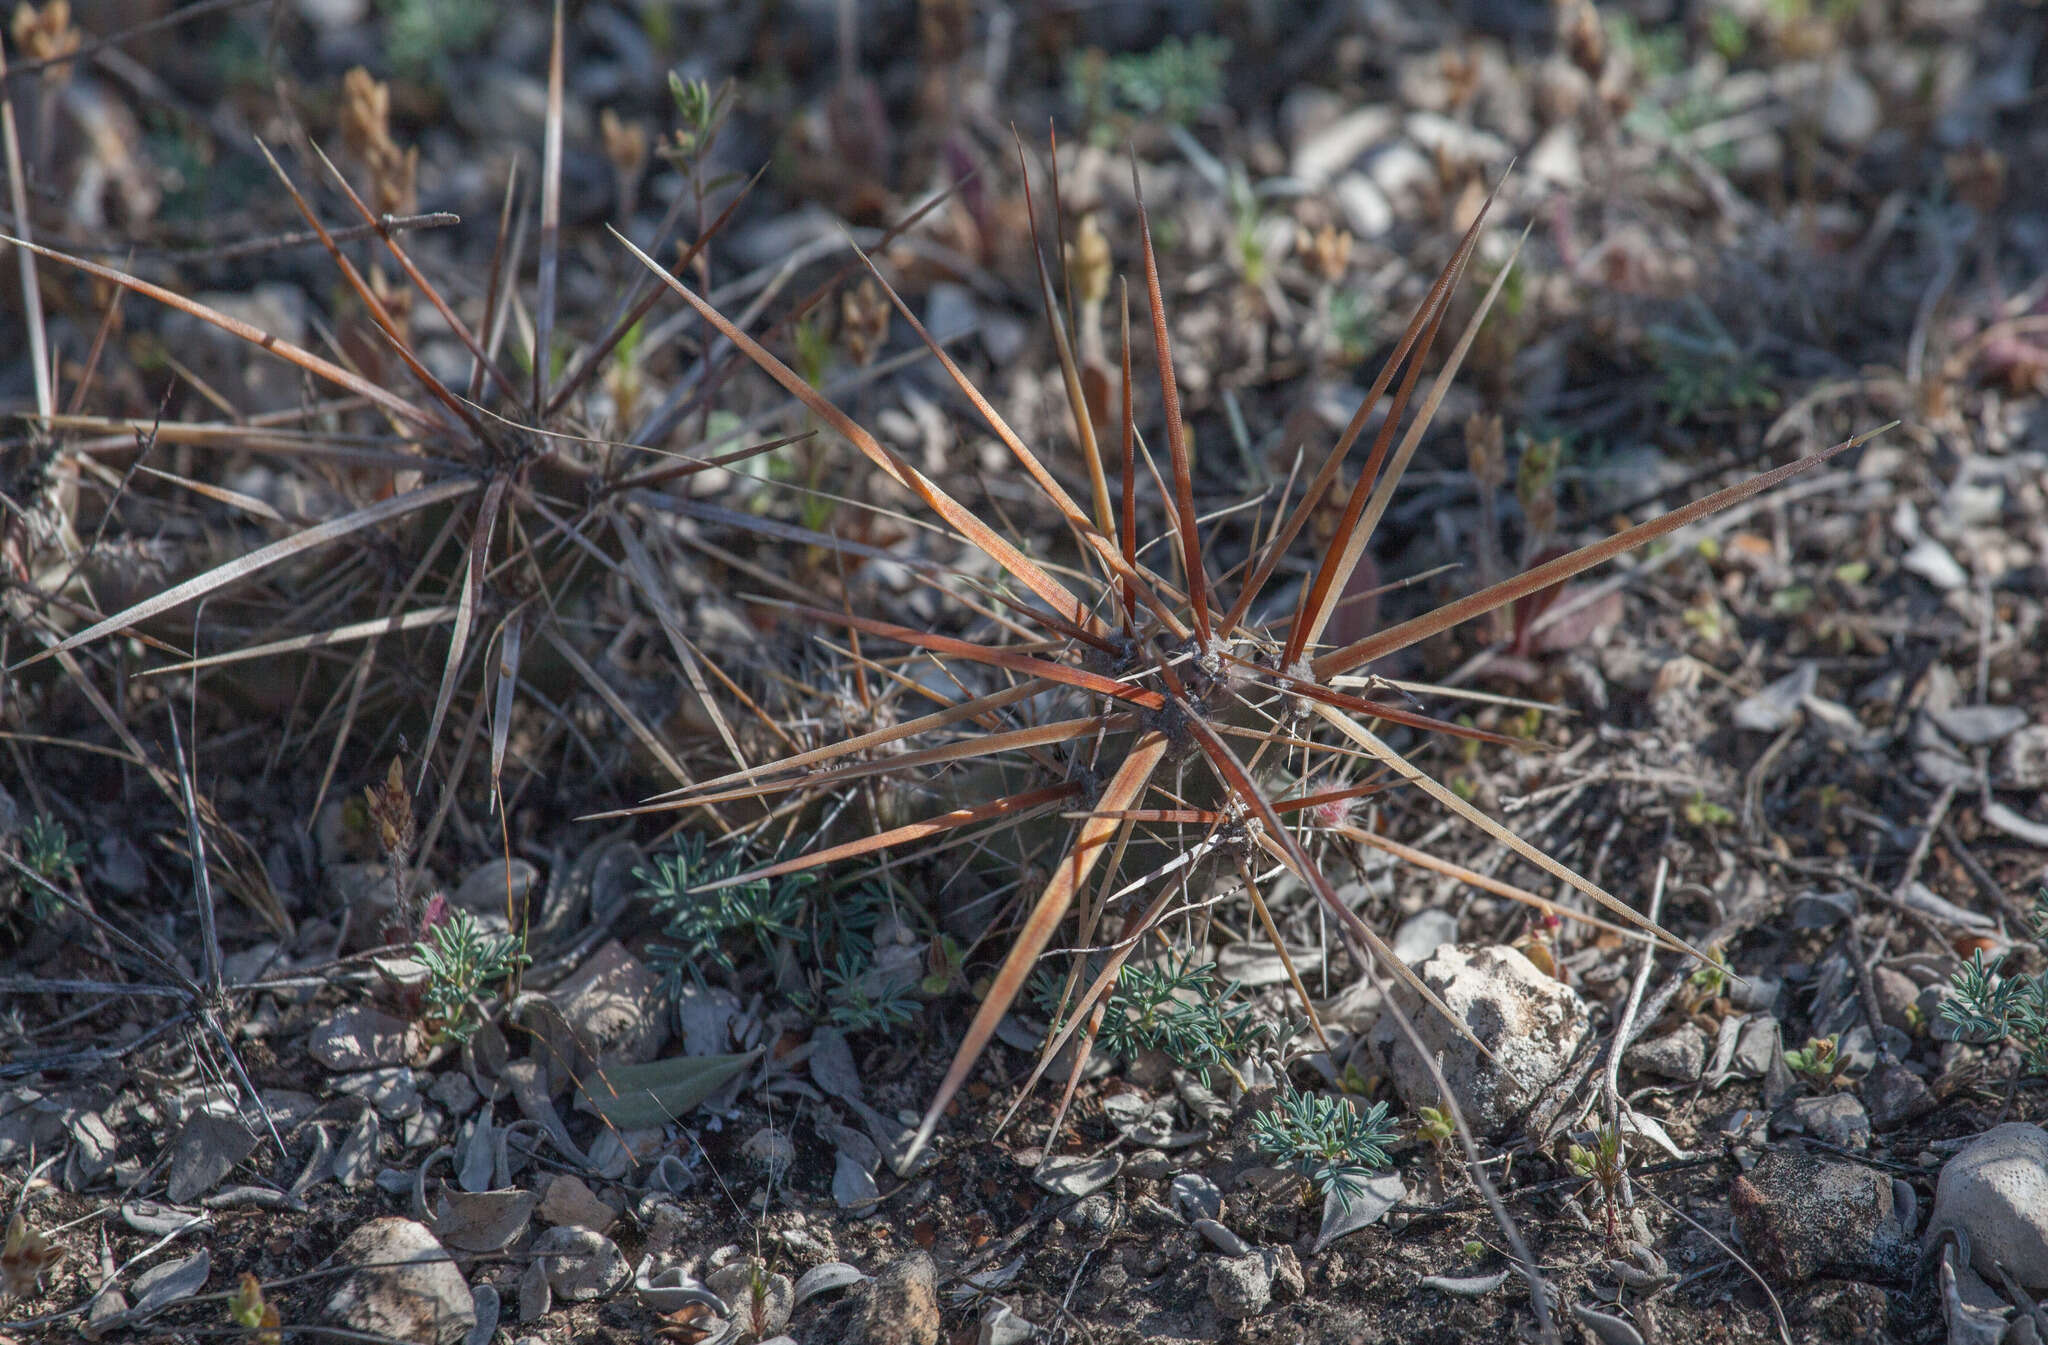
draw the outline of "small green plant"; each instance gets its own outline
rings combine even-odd
[[[1950,995],[1940,1006],[1941,1019],[1957,1027],[1960,1038],[1982,1044],[2012,1043],[2021,1051],[2023,1073],[2048,1075],[2048,973],[2003,975],[2004,954],[1986,961],[1980,949],[1953,975]],[[2048,884],[2039,889],[2028,919],[2031,935],[2044,952],[2048,952]]]
[[[1067,63],[1068,99],[1100,143],[1115,144],[1133,122],[1155,120],[1184,126],[1223,98],[1223,68],[1231,49],[1227,39],[1203,34],[1187,42],[1171,37],[1149,52],[1109,56],[1094,47],[1074,54]]]
[[[1816,1087],[1824,1090],[1833,1088],[1839,1079],[1845,1060],[1838,1050],[1838,1040],[1833,1034],[1825,1037],[1810,1038],[1802,1048],[1785,1052],[1785,1062],[1789,1070]]]
[[[489,0],[380,0],[379,9],[385,20],[385,50],[395,69],[413,79],[442,74],[448,57],[475,48],[491,30],[499,8]]]
[[[1362,1108],[1343,1098],[1289,1089],[1276,1098],[1271,1107],[1253,1117],[1253,1131],[1258,1147],[1302,1175],[1325,1197],[1333,1195],[1344,1210],[1360,1195],[1373,1172],[1388,1165],[1385,1147],[1397,1138],[1387,1121],[1388,1105],[1378,1101]]]
[[[75,878],[78,870],[87,858],[86,848],[80,843],[71,842],[62,823],[38,813],[30,819],[21,831],[21,856],[23,862],[40,876],[55,885],[64,884]],[[36,922],[46,921],[60,912],[62,903],[42,888],[30,886],[28,912]]]
[[[1701,793],[1696,792],[1683,806],[1682,813],[1687,823],[1705,832],[1732,825],[1735,821],[1735,814],[1725,806],[1708,799]]]
[[[1235,1063],[1274,1039],[1272,1024],[1255,1020],[1251,1004],[1236,1000],[1237,982],[1217,986],[1214,964],[1181,960],[1149,964],[1126,963],[1120,972],[1096,1037],[1098,1047],[1127,1061],[1155,1048],[1208,1084],[1217,1067],[1237,1077]],[[1034,982],[1034,995],[1049,1017],[1058,1018],[1062,983],[1049,972],[1041,971]]]
[[[519,935],[487,933],[467,910],[449,907],[441,897],[429,903],[425,936],[414,944],[413,957],[426,967],[429,978],[424,991],[424,1024],[433,1042],[466,1042],[482,1024],[481,997],[530,962]]]
[[[1611,1125],[1598,1130],[1591,1148],[1575,1143],[1571,1145],[1567,1155],[1568,1164],[1573,1172],[1596,1182],[1601,1190],[1606,1239],[1610,1247],[1620,1246],[1619,1225],[1620,1192],[1627,1171],[1618,1130]]]
[[[1698,322],[1694,330],[1660,324],[1649,329],[1651,359],[1660,374],[1659,400],[1665,405],[1669,423],[1676,424],[1708,414],[1775,407],[1778,395],[1768,384],[1769,368],[1740,346],[1705,305],[1695,300],[1691,308]]]
[[[802,907],[801,892],[812,882],[808,875],[775,883],[766,879],[702,890],[744,872],[750,866],[741,850],[710,851],[703,835],[687,834],[678,838],[673,852],[655,857],[653,870],[635,869],[634,875],[659,918],[664,918],[663,940],[650,950],[654,965],[665,974],[673,990],[685,973],[702,986],[707,966],[737,977],[739,956],[750,949],[771,965],[777,960],[779,947],[794,938]]]

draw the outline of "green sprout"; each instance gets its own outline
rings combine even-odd
[[[1214,964],[1183,958],[1174,963],[1125,964],[1109,997],[1096,1042],[1106,1052],[1128,1061],[1148,1050],[1157,1050],[1208,1085],[1212,1070],[1219,1068],[1236,1077],[1235,1063],[1274,1039],[1273,1025],[1255,1019],[1251,1004],[1236,1000],[1237,982],[1217,987]],[[1043,970],[1033,981],[1033,994],[1048,1016],[1057,1019],[1061,998],[1060,980]]]
[[[1594,1180],[1601,1188],[1606,1237],[1609,1247],[1619,1247],[1619,1214],[1621,1189],[1626,1176],[1626,1162],[1618,1129],[1606,1125],[1596,1134],[1592,1149],[1574,1142],[1567,1153],[1567,1163],[1575,1174]]]
[[[1827,1089],[1834,1087],[1846,1062],[1845,1057],[1839,1052],[1837,1036],[1830,1035],[1825,1037],[1810,1038],[1803,1048],[1786,1051],[1784,1057],[1788,1069],[1818,1088]]]
[[[2002,975],[2005,955],[1986,960],[1980,948],[1952,977],[1950,996],[1940,1004],[1940,1018],[1957,1028],[1960,1039],[1986,1045],[2010,1042],[2020,1049],[2023,1074],[2048,1074],[2048,973]],[[2048,884],[2039,889],[2028,918],[2029,933],[2044,952],[2048,952]]]
[[[87,857],[86,847],[81,843],[72,842],[61,822],[38,813],[30,819],[21,831],[21,857],[24,864],[54,886],[74,879]],[[31,885],[28,910],[35,921],[46,921],[61,912],[62,902],[42,887]]]
[[[642,895],[653,903],[656,916],[665,920],[663,941],[650,949],[652,963],[663,972],[672,993],[685,973],[702,986],[707,965],[738,976],[737,956],[750,947],[772,966],[778,958],[778,945],[794,938],[802,904],[800,894],[810,884],[808,875],[778,883],[762,880],[717,887],[750,867],[745,856],[735,848],[713,855],[701,835],[680,836],[672,853],[655,857],[653,871],[636,867],[633,876],[642,886]]]
[[[1362,1108],[1342,1098],[1288,1089],[1275,1099],[1271,1107],[1253,1116],[1253,1132],[1258,1147],[1307,1179],[1321,1195],[1335,1197],[1340,1207],[1348,1211],[1351,1201],[1361,1195],[1373,1172],[1389,1165],[1385,1147],[1397,1138],[1387,1122],[1387,1104],[1378,1101]]]
[[[518,935],[486,933],[469,912],[458,907],[447,909],[445,916],[428,927],[427,936],[414,943],[413,957],[427,968],[429,978],[424,993],[426,1024],[433,1042],[467,1042],[483,1023],[478,1001],[488,990],[531,962]]]

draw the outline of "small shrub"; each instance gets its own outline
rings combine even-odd
[[[433,1042],[467,1042],[482,1024],[481,999],[530,960],[518,935],[487,933],[467,910],[447,907],[439,897],[430,906],[425,936],[414,944],[413,956],[427,968],[429,978],[424,991],[424,1023]]]
[[[2003,975],[2004,954],[1986,961],[1980,949],[1951,978],[1951,995],[1940,1004],[1941,1018],[1955,1027],[1961,1039],[1987,1045],[2011,1043],[2021,1051],[2023,1073],[2048,1075],[2048,971],[2030,975]],[[2029,918],[2030,933],[2043,952],[2048,954],[2048,884],[2038,891]]]

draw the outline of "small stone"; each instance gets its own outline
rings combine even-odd
[[[523,912],[529,896],[538,882],[540,872],[531,862],[518,858],[508,860],[501,857],[488,861],[469,872],[454,892],[452,899],[454,904],[472,912],[506,914],[508,891],[514,920]]]
[[[1166,1153],[1158,1149],[1146,1148],[1135,1151],[1127,1161],[1124,1170],[1127,1175],[1142,1180],[1161,1180],[1172,1174],[1172,1164]]]
[[[653,1060],[670,1038],[670,1015],[661,1010],[660,980],[615,939],[599,947],[575,972],[549,994],[565,1020],[575,1032],[581,1046],[602,1068]]]
[[[1799,1283],[1825,1274],[1859,1279],[1898,1280],[1910,1276],[1917,1252],[1896,1210],[1893,1184],[1886,1174],[1857,1163],[1774,1149],[1732,1183],[1730,1205],[1744,1246],[1766,1277]]]
[[[545,1267],[548,1284],[554,1294],[567,1301],[582,1301],[605,1297],[617,1291],[628,1279],[631,1271],[618,1247],[608,1238],[587,1228],[567,1224],[554,1226],[534,1241],[531,1254]]]
[[[1822,1096],[1796,1099],[1785,1108],[1784,1116],[1805,1132],[1840,1148],[1862,1149],[1868,1146],[1871,1132],[1871,1119],[1860,1100],[1848,1093],[1835,1093]]]
[[[1566,191],[1575,190],[1583,185],[1584,179],[1577,128],[1566,122],[1552,127],[1541,136],[1529,152],[1528,171],[1533,179]]]
[[[536,1212],[537,1216],[543,1223],[578,1227],[602,1234],[617,1220],[617,1211],[596,1196],[582,1180],[572,1175],[563,1174],[555,1176],[546,1188]]]
[[[1543,1090],[1558,1079],[1590,1026],[1587,1008],[1574,989],[1539,971],[1521,952],[1507,946],[1443,946],[1414,970],[1423,982],[1494,1057],[1490,1062],[1441,1013],[1425,1005],[1410,987],[1398,984],[1393,991],[1426,1047],[1435,1057],[1470,1127],[1488,1139],[1502,1134]],[[1383,1012],[1366,1037],[1410,1111],[1441,1104],[1435,1080],[1389,1012]]]
[[[480,1099],[480,1095],[467,1073],[459,1070],[449,1070],[440,1074],[429,1089],[429,1096],[448,1111],[450,1115],[459,1120],[467,1115]]]
[[[1686,1023],[1677,1030],[1658,1038],[1638,1042],[1624,1055],[1623,1063],[1633,1070],[1685,1083],[1697,1082],[1705,1069],[1708,1045],[1704,1032],[1694,1024]]]
[[[1922,988],[1906,974],[1892,967],[1878,966],[1872,969],[1871,980],[1881,1021],[1885,1026],[1912,1032],[1913,1014]]]
[[[919,1251],[904,1255],[885,1268],[870,1286],[861,1339],[862,1345],[938,1345],[941,1335],[936,1266],[929,1254]]]
[[[369,8],[369,0],[296,0],[295,9],[312,27],[325,31],[337,31],[353,28],[364,22]]]
[[[307,1043],[308,1053],[325,1068],[335,1072],[352,1072],[400,1064],[413,1052],[418,1040],[415,1024],[369,1007],[346,1008],[312,1030]]]
[[[1290,159],[1290,173],[1310,188],[1320,188],[1339,176],[1373,146],[1389,139],[1399,130],[1399,117],[1392,109],[1382,106],[1366,106],[1355,110],[1303,136],[1296,145]]]
[[[407,1066],[392,1066],[348,1075],[336,1082],[337,1090],[366,1100],[385,1118],[399,1121],[420,1112],[420,1098],[416,1073]]]
[[[786,1275],[768,1272],[762,1264],[750,1257],[743,1257],[711,1272],[705,1277],[705,1285],[727,1305],[731,1317],[749,1337],[763,1341],[779,1332],[788,1321],[794,1304],[794,1286]]]
[[[1306,1292],[1305,1275],[1298,1256],[1292,1246],[1262,1247],[1261,1254],[1267,1263],[1272,1282],[1274,1299],[1283,1303],[1299,1300]]]
[[[1760,1078],[1767,1074],[1777,1053],[1779,1025],[1775,1017],[1768,1015],[1760,1015],[1743,1024],[1731,1061],[1731,1067],[1740,1074],[1752,1078]]]
[[[1881,1341],[1890,1337],[1887,1294],[1880,1286],[1848,1280],[1824,1280],[1786,1307],[1793,1323],[1808,1333],[1805,1338],[1822,1341]]]
[[[1062,1157],[1049,1159],[1040,1166],[1034,1176],[1040,1186],[1057,1194],[1072,1196],[1084,1196],[1102,1188],[1116,1177],[1121,1167],[1121,1160],[1114,1155],[1106,1155],[1100,1158]]]
[[[1882,108],[1876,91],[1866,80],[1845,62],[1836,62],[1826,80],[1820,126],[1823,136],[1840,149],[1859,149],[1875,135],[1882,123]]]
[[[1894,1061],[1879,1064],[1862,1083],[1862,1094],[1872,1128],[1879,1133],[1894,1130],[1933,1111],[1938,1102],[1924,1081],[1905,1066]]]
[[[2033,1123],[2013,1122],[1991,1128],[1950,1159],[1941,1172],[1927,1234],[1930,1247],[1943,1230],[1956,1229],[1969,1236],[1972,1265],[1989,1280],[1997,1279],[1993,1263],[2000,1263],[2024,1287],[2036,1292],[2048,1290],[2048,1132]]]
[[[1266,1310],[1273,1296],[1273,1273],[1265,1258],[1255,1251],[1233,1257],[1218,1256],[1211,1259],[1207,1285],[1211,1301],[1220,1316],[1234,1320],[1246,1320],[1257,1316]]]
[[[422,1224],[403,1218],[378,1218],[359,1227],[334,1253],[338,1265],[354,1268],[326,1303],[326,1315],[347,1328],[423,1345],[455,1345],[476,1325],[473,1299],[467,1282],[438,1240]]]
[[[1370,241],[1381,237],[1391,229],[1395,221],[1394,208],[1384,192],[1367,176],[1359,172],[1347,172],[1329,189],[1332,201],[1343,217],[1346,228],[1357,238]]]
[[[173,1147],[167,1197],[173,1205],[184,1205],[213,1190],[255,1148],[256,1134],[239,1119],[201,1110],[194,1113],[183,1126]]]
[[[1453,913],[1431,907],[1405,920],[1398,926],[1390,944],[1396,958],[1411,967],[1423,962],[1445,945],[1456,943],[1457,919]]]
[[[1931,537],[1921,536],[1901,558],[1900,565],[1942,591],[1954,591],[1969,585],[1969,575],[1948,549]]]
[[[1116,1223],[1116,1205],[1107,1194],[1097,1192],[1076,1202],[1073,1207],[1059,1216],[1059,1222],[1072,1231],[1087,1236],[1098,1235],[1109,1231]]]
[[[2007,739],[1997,759],[1994,781],[2001,788],[2020,790],[2048,789],[2048,724],[2033,724],[2018,730]]]

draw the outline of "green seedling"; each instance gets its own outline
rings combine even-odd
[[[1838,1050],[1837,1036],[1830,1035],[1825,1037],[1810,1038],[1802,1048],[1785,1052],[1784,1059],[1788,1069],[1817,1088],[1824,1090],[1835,1088],[1846,1060]]]
[[[1320,1195],[1335,1197],[1341,1208],[1348,1209],[1352,1200],[1362,1195],[1372,1173],[1389,1165],[1385,1149],[1397,1137],[1387,1122],[1388,1106],[1381,1101],[1362,1108],[1345,1099],[1289,1089],[1277,1097],[1271,1107],[1253,1117],[1253,1131],[1258,1147],[1307,1179]]]
[[[1606,1238],[1610,1247],[1620,1246],[1619,1224],[1620,1194],[1626,1174],[1626,1163],[1618,1130],[1610,1125],[1598,1131],[1592,1148],[1573,1143],[1567,1153],[1568,1164],[1574,1173],[1592,1180],[1600,1186]]]
[[[2006,957],[2002,954],[1987,961],[1980,949],[1952,976],[1950,996],[1940,1006],[1941,1018],[1955,1027],[1961,1039],[1987,1045],[2011,1043],[2021,1052],[2021,1070],[2027,1074],[2048,1074],[2048,973],[2002,975]],[[2048,954],[2048,884],[2038,891],[2028,919],[2030,933],[2043,952]]]
[[[530,961],[518,935],[486,933],[467,910],[449,907],[438,897],[429,905],[427,935],[414,944],[413,957],[425,966],[429,977],[424,992],[424,1024],[433,1043],[468,1041],[483,1023],[482,999]]]

